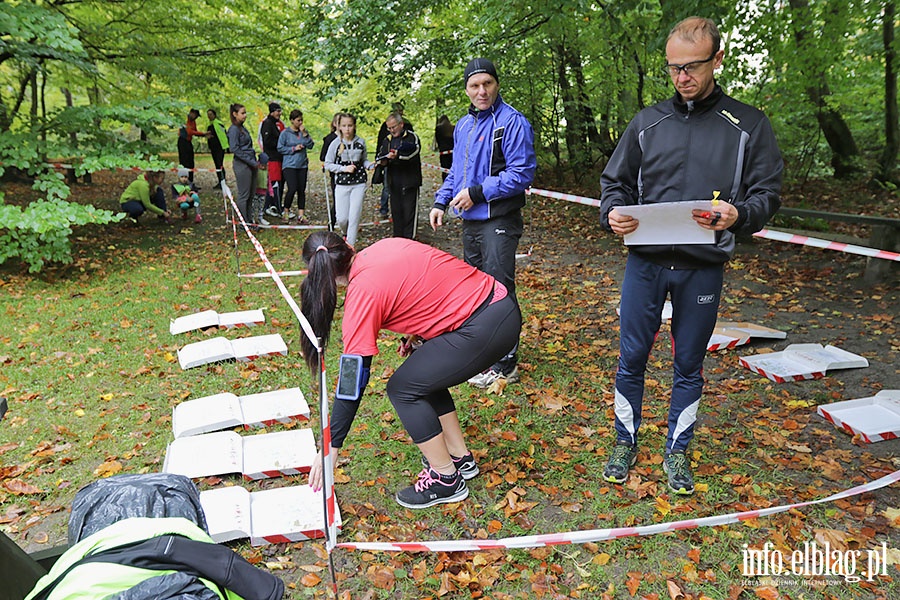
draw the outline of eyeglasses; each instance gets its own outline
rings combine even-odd
[[[392,132],[399,129],[402,129],[403,125],[402,123],[396,123],[393,125],[387,125],[387,129]]]
[[[701,65],[711,62],[716,57],[716,52],[713,52],[707,59],[694,61],[682,65],[674,64],[666,64],[664,68],[667,74],[674,78],[678,77],[681,72],[683,72],[689,77],[695,75],[700,69]]]

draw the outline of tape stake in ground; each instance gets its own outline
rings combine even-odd
[[[281,271],[275,272],[279,277],[294,276],[305,276],[308,272],[305,270],[298,270],[294,271]],[[246,278],[270,278],[273,276],[268,272],[260,272],[256,273],[243,273],[239,274],[239,277]]]
[[[475,551],[501,549],[522,549],[605,541],[627,537],[646,536],[698,528],[726,525],[786,512],[792,509],[826,503],[880,489],[900,480],[900,469],[877,480],[816,500],[796,503],[757,510],[642,526],[590,530],[504,538],[495,540],[469,540],[390,542],[344,542],[336,545],[341,548],[352,550],[398,552],[426,552]]]

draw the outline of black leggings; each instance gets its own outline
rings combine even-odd
[[[505,355],[518,339],[521,327],[521,316],[519,308],[513,297],[507,296],[503,300],[481,307],[458,328],[427,341],[398,367],[387,383],[386,391],[405,428],[415,443],[424,443],[443,432],[438,418],[455,411],[455,405],[448,388],[460,384],[489,367]]]
[[[306,204],[306,188],[308,173],[308,168],[299,169],[291,168],[285,168],[282,172],[283,178],[286,184],[286,193],[284,199],[284,209],[286,210],[291,208],[295,192],[297,196],[297,208],[300,210],[305,210]]]

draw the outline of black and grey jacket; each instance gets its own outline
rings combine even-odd
[[[416,188],[422,186],[422,176],[420,151],[421,147],[419,137],[412,131],[406,128],[398,138],[391,135],[386,136],[380,143],[375,162],[386,158],[391,149],[398,151],[396,158],[387,161],[386,182],[390,187],[403,189]]]
[[[326,154],[324,165],[325,169],[335,174],[335,185],[350,185],[365,184],[367,180],[366,170],[371,164],[367,159],[367,151],[365,141],[357,135],[353,140],[348,142],[339,137],[332,142]],[[356,171],[351,173],[341,171],[344,167],[351,164],[357,165]]]
[[[758,232],[779,208],[783,163],[770,121],[760,110],[728,97],[717,84],[710,96],[695,102],[683,102],[679,95],[640,111],[627,127],[602,175],[601,224],[609,230],[608,214],[615,206],[704,199],[711,199],[714,191],[719,191],[721,199],[735,206],[740,216],[729,230],[718,232],[716,244],[665,246],[631,246],[630,250],[655,263],[678,268],[688,268],[727,262],[734,252],[734,232]]]

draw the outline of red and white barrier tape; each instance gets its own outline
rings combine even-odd
[[[422,166],[436,170],[446,173],[450,173],[450,169],[442,168],[442,167],[426,163],[422,163]]]
[[[883,488],[900,480],[900,469],[882,478],[818,500],[802,502],[756,510],[644,526],[603,529],[504,538],[495,540],[465,540],[410,542],[339,542],[338,547],[352,550],[398,552],[428,552],[472,551],[515,548],[522,549],[571,544],[581,544],[637,536],[646,536],[692,529],[725,525],[785,512],[797,508],[830,502]]]
[[[303,330],[315,348],[319,349],[317,338],[310,325],[293,298],[284,285],[274,267],[268,259],[262,246],[252,233],[249,226],[245,221],[234,201],[232,193],[227,184],[223,183],[222,188],[222,195],[231,206],[232,220],[236,219],[240,223],[266,269],[268,274],[275,282],[290,308],[300,323]]]
[[[275,225],[271,224],[267,225],[258,224],[257,227],[260,229],[291,230],[316,230],[327,229],[328,225]]]
[[[564,200],[591,206],[600,207],[600,200],[596,199],[572,194],[556,192],[552,191],[535,188],[529,188],[525,193],[541,196]]]
[[[764,229],[752,235],[761,238],[832,250],[887,260],[896,261],[900,261],[900,254],[884,250],[870,248],[799,235],[774,230]]]
[[[319,386],[320,398],[320,414],[322,433],[322,450],[324,489],[324,502],[327,534],[326,549],[330,557],[332,551],[336,546],[337,527],[336,516],[336,504],[333,475],[334,457],[330,452],[331,442],[327,396],[327,380],[324,360],[320,360],[321,366]],[[232,221],[238,220],[263,263],[269,275],[273,280],[299,322],[304,333],[322,358],[324,350],[310,324],[303,314],[266,255],[265,250],[250,230],[235,202],[230,188],[223,182],[221,188],[224,200],[231,205]],[[336,593],[336,580],[334,586]]]

